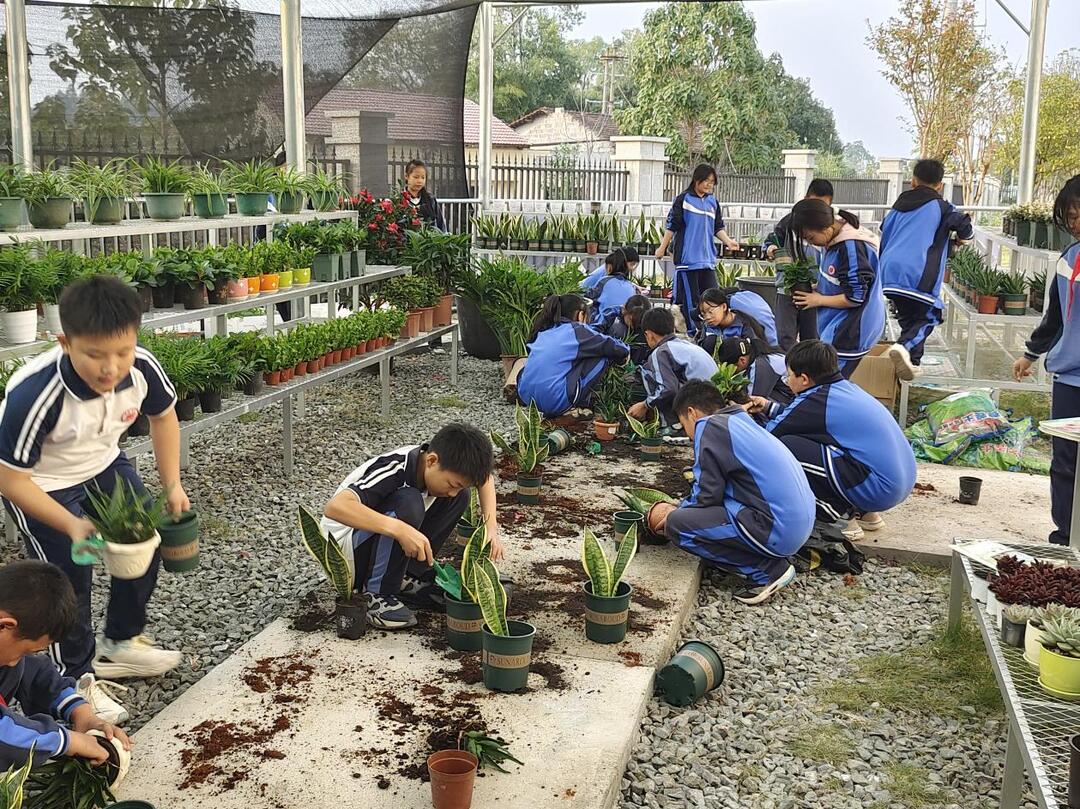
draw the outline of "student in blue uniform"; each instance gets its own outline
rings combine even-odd
[[[599,331],[607,333],[614,321],[620,317],[622,308],[626,301],[637,293],[637,289],[629,279],[629,270],[624,255],[619,249],[607,256],[605,263],[608,274],[585,295],[594,302],[590,323]]]
[[[651,353],[641,369],[645,392],[645,399],[634,404],[626,411],[634,418],[641,419],[645,417],[649,408],[656,408],[665,424],[672,427],[678,424],[678,420],[672,408],[672,403],[679,390],[692,379],[709,380],[718,369],[711,355],[695,343],[675,337],[674,317],[669,309],[655,308],[646,312],[642,319],[642,328]]]
[[[493,474],[493,448],[489,437],[467,423],[450,423],[441,428],[428,443],[403,447],[367,460],[346,477],[324,509],[321,526],[326,535],[341,544],[355,571],[356,588],[366,597],[368,623],[383,629],[394,630],[416,626],[415,614],[398,597],[433,606],[438,605],[432,565],[434,557],[468,507],[471,487],[477,488],[480,510],[484,514],[494,561],[505,554],[496,523],[496,498]]]
[[[640,257],[634,247],[621,246],[617,248],[605,259],[605,263],[594,270],[581,282],[581,288],[586,294],[595,288],[597,284],[609,274],[611,266],[610,259],[617,253],[621,254],[626,263],[627,275],[632,278],[640,263]]]
[[[821,200],[803,199],[792,208],[791,230],[807,242],[826,249],[820,268],[815,292],[794,292],[793,299],[796,307],[817,309],[819,338],[832,345],[838,354],[841,373],[849,379],[861,360],[881,337],[885,326],[885,309],[878,266],[877,238],[861,226],[855,215],[843,210],[834,215],[832,208]]]
[[[688,336],[694,337],[697,329],[698,317],[697,305],[703,291],[717,286],[716,268],[717,262],[716,237],[731,249],[738,249],[738,244],[728,236],[717,200],[713,195],[717,179],[715,168],[702,163],[694,171],[688,188],[673,201],[667,220],[665,234],[656,254],[658,261],[663,258],[671,244],[676,273],[673,282],[674,302],[680,306],[686,325]]]
[[[49,646],[50,657],[62,675],[73,677],[96,713],[121,723],[128,714],[96,680],[159,676],[181,663],[181,653],[156,648],[143,636],[149,602],[156,585],[160,556],[156,552],[147,573],[135,580],[111,579],[103,635],[96,640],[91,618],[93,567],[73,563],[71,546],[97,533],[87,516],[89,490],[99,489],[108,494],[121,482],[143,495],[145,488],[133,464],[119,448],[120,437],[141,412],[149,417],[155,457],[169,512],[178,515],[191,507],[180,481],[180,448],[175,389],[153,354],[136,344],[142,309],[136,292],[113,276],[97,275],[67,286],[59,302],[63,332],[56,347],[31,359],[11,377],[0,411],[0,491],[31,556],[57,565],[69,576],[78,600],[79,614],[72,631]]]
[[[775,346],[776,326],[772,311],[762,297],[753,292],[727,289],[711,289],[702,294],[698,309],[702,318],[702,326],[697,335],[698,342],[709,354],[714,351],[718,339],[729,337],[757,337]]]
[[[32,754],[34,767],[61,756],[85,758],[94,764],[104,763],[108,753],[88,731],[101,731],[106,737],[119,739],[127,750],[132,744],[123,731],[95,715],[89,704],[76,691],[76,683],[72,678],[61,676],[48,656],[41,654],[53,641],[65,637],[77,620],[78,606],[73,588],[62,570],[51,564],[37,560],[21,560],[0,568],[0,772],[23,767]]]
[[[786,352],[799,340],[818,339],[817,314],[811,309],[797,309],[790,297],[782,293],[783,271],[778,266],[776,274],[777,295],[776,302],[776,318],[778,338],[774,344]],[[764,241],[767,259],[773,260],[778,250],[784,249],[793,257],[799,255],[800,248],[802,256],[812,259],[819,267],[824,254],[824,250],[795,237],[790,232],[791,215],[789,211],[777,224]],[[818,178],[810,183],[804,198],[821,200],[831,207],[833,202],[834,190],[830,181]],[[796,241],[802,242],[798,249],[794,246]]]
[[[942,322],[943,303],[940,294],[951,239],[962,242],[971,240],[974,233],[969,214],[958,210],[941,196],[945,168],[939,160],[923,159],[915,164],[910,189],[900,195],[882,223],[879,269],[884,295],[891,303],[901,329],[900,340],[887,351],[901,379],[913,380],[920,365],[926,341],[933,329]]]
[[[1051,406],[1051,418],[1080,418],[1080,299],[1080,242],[1075,242],[1060,255],[1049,291],[1049,299],[1041,323],[1033,331],[1027,343],[1025,354],[1014,363],[1013,372],[1015,379],[1021,381],[1032,373],[1031,368],[1041,355],[1045,355],[1045,367],[1054,377]],[[1051,513],[1055,528],[1048,539],[1051,543],[1069,545],[1077,449],[1075,442],[1055,437],[1052,441],[1051,484]],[[1080,239],[1080,173],[1067,182],[1056,197],[1053,216],[1056,226],[1068,232],[1076,239]]]
[[[590,406],[592,389],[610,362],[625,362],[630,352],[626,343],[600,333],[585,324],[587,304],[579,294],[561,296],[549,296],[536,320],[528,348],[528,357],[517,378],[517,395],[520,402],[526,405],[533,401],[546,418],[556,417],[573,408],[586,408]]]
[[[693,436],[694,450],[693,484],[690,496],[679,505],[661,504],[649,514],[650,526],[657,532],[662,531],[673,544],[722,568],[747,578],[747,584],[732,595],[736,600],[749,605],[761,604],[795,579],[795,569],[788,559],[804,545],[814,525],[815,499],[797,461],[781,442],[758,425],[741,407],[724,400],[716,387],[705,381],[691,381],[680,390],[673,406],[687,435]]]
[[[732,364],[739,370],[746,373],[750,381],[749,390],[750,395],[764,397],[785,406],[795,397],[785,382],[786,374],[785,357],[778,347],[771,345],[757,337],[730,337],[722,340],[717,347],[714,356],[718,364]]]
[[[834,347],[820,341],[801,341],[787,355],[787,384],[796,397],[787,407],[755,399],[755,409],[762,409],[771,418],[766,428],[784,443],[802,465],[817,502],[819,518],[829,523],[858,517],[858,525],[849,527],[853,533],[857,527],[876,530],[884,524],[879,512],[895,507],[909,497],[917,475],[913,450],[890,412],[866,392],[841,376]]]
[[[621,316],[612,323],[608,333],[612,337],[622,341],[630,347],[630,359],[635,365],[640,367],[646,360],[650,350],[642,328],[642,319],[644,315],[652,306],[650,299],[643,295],[638,294],[630,297],[624,304],[621,311]]]

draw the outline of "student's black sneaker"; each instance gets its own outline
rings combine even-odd
[[[399,594],[400,598],[415,609],[444,612],[446,607],[444,591],[434,583],[412,578],[408,576],[404,576]]]
[[[365,593],[367,608],[367,619],[370,626],[387,630],[395,630],[404,629],[417,625],[417,620],[414,614],[394,596]]]
[[[796,577],[795,567],[789,564],[785,572],[771,583],[764,585],[749,585],[733,593],[734,599],[748,605],[758,605],[764,603],[782,588],[792,583]]]

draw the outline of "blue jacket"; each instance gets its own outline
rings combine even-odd
[[[694,482],[690,495],[680,506],[680,510],[722,505],[742,539],[767,555],[781,557],[793,555],[803,545],[811,532],[815,517],[815,501],[804,472],[794,457],[782,443],[759,426],[739,407],[733,406],[696,422],[694,437]]]
[[[779,352],[760,356],[749,365],[746,372],[750,381],[749,391],[752,395],[761,396],[783,405],[790,403],[795,396],[786,383],[786,368],[784,355]]]
[[[1034,329],[1026,345],[1025,357],[1034,362],[1041,355],[1046,354],[1045,366],[1048,371],[1056,375],[1056,381],[1080,388],[1080,299],[1080,242],[1075,242],[1059,256],[1049,293],[1049,301],[1040,324]]]
[[[791,243],[790,222],[790,213],[781,218],[774,228],[763,241],[763,247],[767,248],[772,245],[776,245],[780,249],[786,249],[794,255],[796,247]],[[804,240],[800,240],[803,254],[807,258],[812,259],[819,267],[824,254],[824,250]],[[782,289],[783,277],[782,264],[776,267],[776,284],[778,289]]]
[[[725,227],[717,200],[711,193],[702,198],[687,190],[674,199],[667,219],[666,228],[674,233],[673,254],[676,270],[716,268],[717,260],[715,235]]]
[[[773,346],[778,345],[778,337],[776,328],[775,315],[772,309],[762,296],[752,290],[741,290],[729,296],[729,304],[733,310],[747,313],[757,320],[762,326],[765,334],[765,339]],[[741,336],[724,334],[726,336]]]
[[[611,361],[623,362],[630,351],[624,343],[601,334],[588,326],[576,322],[564,321],[539,333],[528,347],[528,359],[518,378],[517,391],[519,399],[526,405],[533,401],[545,416],[557,416],[574,407],[583,407],[588,405],[592,388]]]
[[[898,505],[910,495],[916,476],[916,465],[912,449],[893,416],[876,400],[856,385],[837,375],[797,395],[793,402],[784,409],[772,408],[767,428],[775,437],[800,436],[827,447],[830,476],[844,498],[860,511],[883,511]]]
[[[919,186],[901,194],[881,226],[880,269],[883,293],[911,298],[941,309],[940,289],[947,260],[950,235],[955,232],[961,240],[970,240],[974,234],[969,215],[958,210],[930,186]]]
[[[853,308],[818,307],[817,312],[820,339],[833,345],[842,361],[864,357],[882,336],[886,318],[885,302],[881,290],[881,283],[878,271],[878,252],[872,233],[845,224],[840,234],[828,248],[819,270],[817,290],[822,295],[844,294],[849,301],[859,304]]]
[[[674,398],[685,383],[692,379],[710,380],[717,370],[717,365],[710,354],[694,343],[669,335],[654,347],[641,371],[646,394],[646,404],[659,410],[666,423],[671,424],[678,422],[671,409]]]
[[[579,286],[583,291],[587,292],[594,289],[599,282],[607,275],[607,269],[606,265],[603,264],[584,278]]]
[[[587,295],[594,303],[591,324],[605,331],[615,319],[619,317],[623,306],[628,299],[636,293],[636,287],[622,274],[605,276]]]
[[[24,656],[15,666],[0,667],[0,696],[3,704],[0,708],[0,771],[23,766],[33,747],[34,766],[64,754],[68,746],[68,731],[57,720],[69,721],[72,712],[86,702],[75,692],[75,680],[60,676],[50,659],[44,655]],[[16,702],[20,705],[21,713],[8,707]]]

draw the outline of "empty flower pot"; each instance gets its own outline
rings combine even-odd
[[[625,639],[628,624],[629,604],[633,590],[627,582],[619,582],[614,596],[604,597],[593,594],[591,581],[583,584],[585,596],[585,623],[586,637],[591,641],[599,643],[619,643]]]
[[[183,573],[194,571],[199,565],[199,522],[197,513],[193,511],[186,511],[175,520],[169,515],[159,527],[158,532],[161,537],[160,553],[164,567],[168,572]]]
[[[429,756],[427,763],[434,809],[470,809],[478,763],[477,757],[463,750],[443,750]]]
[[[228,212],[228,204],[227,195],[223,193],[207,193],[205,194],[193,194],[192,199],[194,210],[196,215],[201,218],[223,218]]]
[[[490,690],[501,691],[516,691],[526,687],[531,661],[531,652],[536,629],[530,624],[519,621],[507,621],[509,635],[504,636],[492,634],[486,625],[482,628],[482,665],[484,686]]]
[[[344,639],[357,640],[365,634],[366,626],[366,604],[362,596],[358,595],[347,601],[338,599],[335,604],[334,620],[337,636]]]
[[[639,535],[640,535],[645,516],[641,512],[630,510],[624,510],[613,513],[613,527],[614,539],[617,546],[632,526],[637,526]]]
[[[482,649],[483,628],[484,623],[480,606],[470,601],[457,600],[446,594],[446,635],[449,646],[458,651],[478,651]]]
[[[554,455],[567,450],[573,443],[573,438],[567,430],[560,428],[556,428],[547,433],[546,439],[549,449],[549,454]]]
[[[656,438],[640,438],[639,456],[642,460],[653,461],[660,461],[662,456],[663,438],[656,437]]]
[[[658,674],[656,680],[657,689],[669,704],[680,706],[690,705],[723,682],[725,672],[723,663],[719,655],[711,645],[699,640],[685,642],[668,664],[664,666]]]
[[[455,532],[455,540],[456,544],[463,547],[467,544],[474,530],[473,526],[466,522],[460,522],[456,525]]]
[[[539,504],[542,481],[542,476],[534,473],[519,473],[517,476],[517,483],[516,498],[519,503],[526,504]]]
[[[959,479],[959,502],[963,504],[975,506],[978,505],[981,491],[982,479],[974,476],[961,476]]]

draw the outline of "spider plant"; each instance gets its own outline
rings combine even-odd
[[[191,181],[191,175],[188,169],[177,160],[170,162],[154,157],[149,157],[136,167],[136,171],[141,179],[144,193],[151,194],[182,194],[187,192]]]
[[[69,176],[66,171],[53,169],[51,163],[48,167],[29,173],[25,178],[24,197],[28,205],[37,205],[42,204],[51,199],[72,198],[72,188]]]
[[[307,174],[306,189],[316,205],[317,210],[324,211],[335,210],[341,197],[345,195],[346,190],[344,177],[329,172],[315,161],[311,161],[311,168]]]
[[[272,166],[261,161],[253,160],[245,163],[225,161],[224,177],[229,188],[235,193],[272,193],[278,181],[278,171]]]
[[[165,518],[165,495],[161,494],[156,498],[151,498],[135,489],[134,485],[119,477],[111,492],[107,493],[97,486],[87,487],[86,491],[91,508],[86,515],[104,540],[118,544],[137,544],[151,539]]]
[[[128,159],[115,158],[100,166],[94,166],[76,157],[70,170],[70,179],[74,193],[84,201],[86,217],[88,221],[119,221],[123,213],[123,201],[132,194],[135,186]]]
[[[10,199],[23,198],[27,192],[28,176],[21,166],[15,166],[7,164],[0,164],[0,198],[6,198]]]

